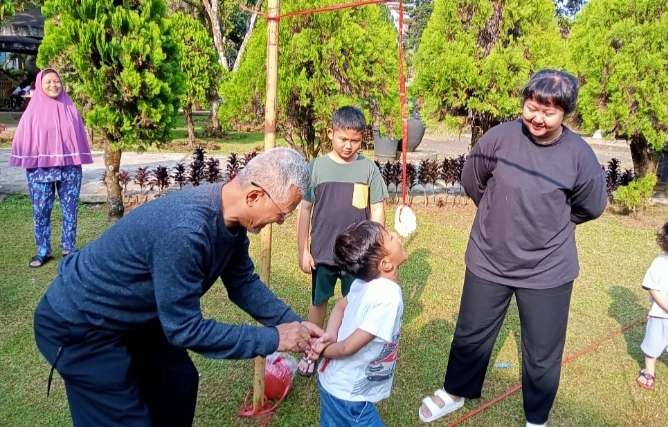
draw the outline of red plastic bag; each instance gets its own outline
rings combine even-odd
[[[265,374],[265,398],[276,401],[284,399],[287,395],[291,387],[294,374],[297,368],[297,362],[295,358],[288,354],[284,353],[274,353],[266,357]]]

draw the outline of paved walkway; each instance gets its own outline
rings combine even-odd
[[[106,202],[106,186],[100,181],[105,170],[103,152],[94,152],[94,163],[83,166],[83,177],[81,193],[81,201],[88,203],[101,203]],[[190,154],[176,153],[136,153],[128,152],[122,154],[121,169],[128,170],[132,176],[138,167],[154,168],[159,165],[171,168],[178,162],[190,157]],[[10,149],[4,147],[0,152],[0,194],[7,193],[20,193],[27,194],[27,183],[24,169],[7,166],[10,154]]]
[[[467,153],[470,135],[463,134],[458,137],[447,137],[436,135],[426,135],[413,157],[424,155],[436,156],[440,159],[446,157],[453,157]],[[89,203],[101,203],[106,201],[106,189],[101,180],[104,169],[104,162],[102,152],[94,152],[94,163],[83,167],[83,179],[81,195],[81,201]],[[145,153],[125,152],[122,157],[121,164],[121,169],[127,170],[132,176],[139,166],[153,168],[159,165],[171,168],[179,161],[189,162],[191,154],[181,153]],[[27,193],[27,187],[24,169],[8,167],[10,149],[4,147],[0,152],[0,194],[15,193]],[[587,138],[595,152],[601,164],[605,164],[614,157],[620,160],[623,168],[632,168],[632,163],[628,144],[622,141],[610,142],[599,141]],[[132,193],[137,191],[136,185],[131,184],[127,187]],[[422,194],[422,188],[416,188],[416,194]],[[656,201],[664,201],[668,203],[668,199],[664,197]]]

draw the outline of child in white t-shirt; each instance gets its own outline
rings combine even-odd
[[[397,234],[386,230],[380,223],[366,220],[352,225],[337,237],[334,250],[336,263],[345,273],[355,277],[348,294],[337,302],[332,312],[324,336],[313,344],[314,355],[319,353],[323,358],[319,367],[320,427],[367,426],[383,426],[382,422],[374,403],[389,397],[395,369],[403,308],[402,293],[397,281],[399,265],[408,257]]]
[[[653,389],[655,382],[655,369],[656,359],[664,352],[668,352],[668,222],[666,222],[657,234],[657,242],[664,252],[655,258],[645,275],[642,285],[649,292],[652,305],[648,317],[645,337],[641,345],[641,349],[645,355],[645,368],[640,371],[637,382],[640,386],[646,389]]]

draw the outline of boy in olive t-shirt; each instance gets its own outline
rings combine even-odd
[[[366,124],[363,114],[354,107],[347,106],[337,109],[332,118],[332,127],[327,131],[332,144],[332,152],[312,160],[310,186],[301,203],[298,224],[298,256],[301,270],[312,275],[312,297],[308,316],[308,320],[322,327],[326,316],[327,302],[334,294],[334,289],[337,279],[341,279],[341,292],[343,296],[347,295],[354,277],[341,275],[334,262],[333,249],[336,236],[350,224],[369,219],[385,225],[384,201],[388,196],[387,188],[378,168],[372,161],[358,154],[363,140]],[[316,367],[304,358],[299,363],[298,372],[302,375],[310,376]]]

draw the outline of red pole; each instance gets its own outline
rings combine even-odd
[[[400,95],[400,111],[402,123],[402,204],[406,206],[407,190],[407,120],[406,83],[405,84],[404,63],[403,30],[404,15],[403,14],[403,0],[399,0],[398,51],[399,49],[399,73]]]

